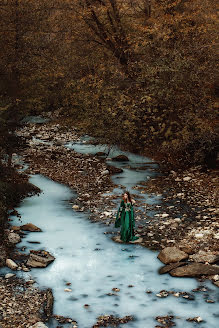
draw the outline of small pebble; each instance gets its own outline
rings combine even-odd
[[[206,300],[207,303],[215,303],[215,301],[210,299]]]

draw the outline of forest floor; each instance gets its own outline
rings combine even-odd
[[[219,224],[217,203],[219,203],[219,186],[218,171],[214,170],[203,172],[201,167],[196,167],[179,172],[172,171],[158,176],[147,181],[143,181],[135,187],[142,194],[157,194],[162,195],[162,203],[158,205],[142,204],[142,196],[135,195],[136,202],[135,207],[136,231],[141,238],[140,245],[152,249],[161,250],[168,246],[175,246],[189,254],[189,261],[194,261],[194,254],[202,259],[197,262],[208,263],[208,255],[218,258],[219,254]],[[110,179],[115,170],[107,164],[106,160],[98,156],[80,154],[64,146],[67,142],[79,141],[80,137],[76,129],[60,125],[56,120],[45,124],[28,124],[17,131],[18,135],[26,140],[27,147],[22,150],[22,154],[18,154],[29,167],[25,173],[30,174],[42,174],[53,180],[67,185],[77,192],[77,197],[74,201],[73,209],[79,211],[89,211],[91,221],[101,222],[109,226],[114,224],[115,218],[115,204],[113,200],[119,197],[111,193],[116,186]],[[34,289],[28,286],[27,291],[33,294],[33,299],[37,300],[40,309],[43,298],[41,292]],[[13,159],[13,166],[19,170],[23,168],[15,153]],[[0,278],[0,287],[3,296],[6,291],[7,280]],[[219,277],[214,275],[211,279],[219,288]],[[0,312],[0,327],[5,328],[10,327],[1,320],[1,310]],[[112,238],[117,239],[118,234],[111,230]],[[156,212],[153,218],[146,213],[152,211]],[[27,297],[24,292],[22,302]],[[15,299],[9,304],[15,304]],[[143,211],[141,205],[147,209]],[[213,263],[219,264],[217,259]],[[24,327],[20,325],[16,327]]]

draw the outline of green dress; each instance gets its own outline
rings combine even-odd
[[[121,227],[120,233],[122,242],[126,242],[133,241],[138,239],[138,237],[134,236],[134,230],[135,224],[133,206],[130,202],[124,202],[124,200],[122,200],[119,207],[116,218],[115,225],[116,228]]]

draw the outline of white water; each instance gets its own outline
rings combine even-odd
[[[32,222],[44,231],[40,233],[28,233],[18,247],[26,246],[26,253],[31,249],[46,249],[55,256],[56,260],[45,269],[32,269],[30,273],[19,273],[27,278],[33,277],[41,287],[49,287],[53,289],[55,300],[54,313],[74,318],[78,323],[80,328],[91,328],[99,315],[110,314],[121,317],[132,314],[136,320],[120,327],[151,328],[158,324],[154,319],[158,315],[175,315],[179,317],[176,321],[177,327],[182,328],[198,326],[184,320],[189,317],[201,316],[207,322],[198,325],[201,328],[217,328],[219,313],[217,303],[209,304],[204,302],[204,292],[194,293],[196,300],[190,301],[172,296],[160,299],[155,294],[162,290],[189,291],[197,286],[197,282],[193,279],[173,278],[168,275],[158,275],[157,270],[163,264],[156,258],[157,253],[136,245],[126,245],[116,244],[110,239],[110,235],[105,235],[106,227],[100,224],[90,222],[87,218],[87,214],[73,211],[68,201],[76,196],[68,187],[54,182],[40,175],[31,176],[30,182],[39,187],[44,192],[37,196],[26,198],[17,209],[22,217],[22,224]],[[136,183],[153,174],[150,170],[137,172],[127,169],[121,174],[121,184],[130,190]],[[142,165],[147,159],[128,154],[132,161],[125,164],[136,166],[136,161]],[[208,283],[210,289],[208,299],[214,299],[218,298],[217,288]],[[114,287],[120,288],[120,292],[113,296],[108,296]],[[21,225],[17,218],[13,216],[13,224]],[[39,241],[41,245],[27,243],[29,241]],[[71,288],[73,292],[64,292],[64,288]],[[145,290],[151,290],[153,294],[147,294]],[[89,308],[84,308],[84,304],[90,304]],[[70,282],[72,286],[66,286],[66,282]],[[144,195],[147,200],[149,200],[149,195]],[[115,163],[123,167],[124,164]],[[120,175],[115,175],[114,180]],[[77,150],[83,151],[83,147]],[[158,200],[152,198],[152,202]],[[131,284],[134,288],[128,288]]]

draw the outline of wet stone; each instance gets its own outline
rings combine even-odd
[[[133,317],[131,316],[126,316],[122,318],[119,318],[112,315],[103,315],[98,317],[98,320],[96,324],[91,327],[94,328],[105,327],[109,326],[108,327],[112,326],[113,327],[117,327],[121,324],[123,324],[128,323],[128,322],[133,320]]]
[[[49,252],[43,251],[34,251],[32,250],[29,256],[27,263],[28,266],[35,268],[43,268],[47,267],[50,263],[54,261],[55,259]]]
[[[157,294],[156,295],[157,297],[164,298],[170,295],[169,294],[167,291],[163,290],[161,291]]]
[[[112,158],[112,161],[116,161],[120,162],[129,161],[128,157],[125,155],[119,155],[117,156]]]
[[[186,319],[186,321],[190,322],[194,322],[199,323],[203,322],[203,319],[199,316],[197,317],[195,317]]]
[[[193,263],[195,264],[186,265],[182,267],[179,267],[170,271],[170,274],[175,277],[194,277],[204,275],[211,275],[218,274],[219,272],[219,266],[209,265],[207,265],[199,263]]]
[[[41,232],[42,230],[38,227],[31,223],[26,223],[28,224],[23,225],[19,228],[22,228],[20,229],[24,231],[37,232]]]
[[[175,316],[171,316],[167,315],[168,316],[157,316],[156,319],[157,321],[166,327],[170,328],[171,327],[175,326],[175,322],[173,321],[174,317]],[[157,327],[164,327],[162,326],[154,326]]]
[[[161,267],[158,272],[160,273],[158,274],[163,274],[167,273],[176,268],[180,266],[182,266],[186,264],[186,262],[177,262],[172,264],[171,264]]]

